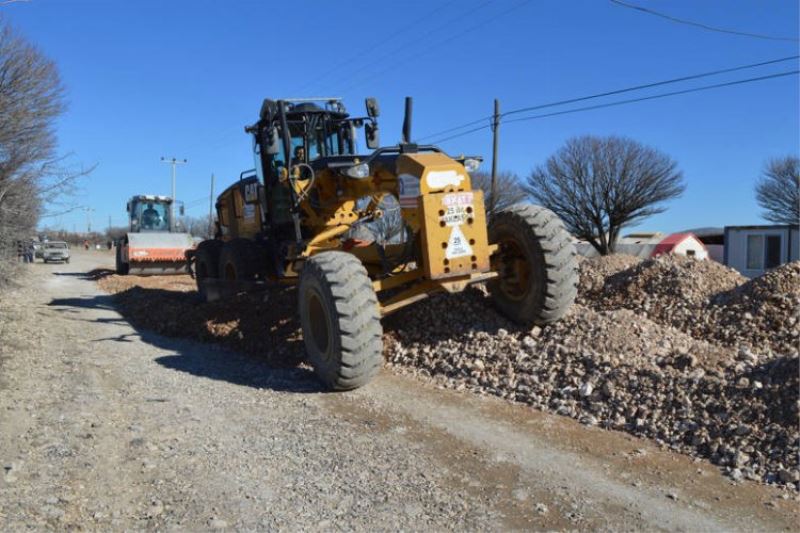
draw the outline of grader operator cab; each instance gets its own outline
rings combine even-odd
[[[577,277],[575,253],[568,233],[554,213],[534,205],[518,205],[487,220],[482,191],[473,190],[469,173],[478,168],[480,158],[447,156],[439,147],[411,143],[411,99],[407,99],[401,144],[379,148],[378,102],[366,99],[367,116],[350,117],[339,98],[316,100],[264,100],[258,121],[244,130],[252,135],[256,167],[220,195],[217,204],[217,233],[215,239],[204,241],[189,255],[200,292],[208,297],[220,286],[249,287],[272,283],[297,284],[299,315],[308,358],[324,385],[337,390],[351,389],[367,383],[382,367],[382,317],[437,292],[459,293],[472,283],[486,282],[497,309],[510,318],[524,324],[545,324],[561,318],[575,298]],[[364,127],[369,154],[357,153],[356,129]],[[388,240],[380,231],[390,219],[398,238]]]
[[[129,232],[117,242],[116,253],[116,272],[121,275],[133,274],[145,275],[185,274],[187,270],[186,252],[193,247],[192,237],[187,233],[178,231],[172,208],[173,200],[167,196],[138,195],[131,198],[127,205],[129,220]]]

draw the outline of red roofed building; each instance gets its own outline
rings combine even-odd
[[[615,248],[617,253],[632,255],[644,259],[670,253],[692,257],[702,260],[709,259],[709,252],[705,245],[693,234],[687,232],[672,234],[666,236],[662,233],[647,233],[631,234],[619,239]],[[596,250],[587,242],[579,241],[574,244],[578,253],[587,257],[597,256]]]
[[[695,236],[691,233],[677,233],[666,236],[664,239],[657,243],[652,253],[653,257],[666,253],[673,253],[697,258],[698,259],[707,259],[709,254],[704,244]]]

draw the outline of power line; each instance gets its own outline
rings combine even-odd
[[[185,208],[188,208],[197,205],[203,204],[208,201],[209,198],[207,194],[206,196],[189,201],[185,202],[184,203]]]
[[[637,5],[628,3],[621,0],[610,0],[611,3],[624,7],[662,18],[676,23],[688,25],[711,31],[755,38],[777,41],[800,42],[800,38],[782,37],[725,29],[676,17]]]
[[[800,54],[782,58],[701,73],[655,82],[584,96],[516,109],[503,113],[501,117],[529,111],[573,103],[640,90],[702,78],[717,75],[784,62],[800,58]],[[421,137],[417,140],[423,140],[459,130],[492,119],[492,114],[479,119],[454,127]],[[464,133],[470,133],[484,127],[480,127]]]
[[[301,85],[297,91],[301,92],[333,73],[340,71],[341,67],[354,62],[361,56],[378,48],[383,44],[390,42],[395,37],[403,33],[408,29],[416,26],[419,22],[427,19],[458,1],[456,0],[449,0],[413,22],[400,28],[389,36],[369,47],[363,53],[352,56],[347,60],[339,63],[333,68]],[[193,143],[185,151],[189,152],[213,142],[213,147],[205,151],[212,151],[228,145],[233,135],[243,132],[241,126],[236,128],[226,129],[224,133],[212,140]],[[470,11],[462,12],[455,18],[415,39],[412,43],[428,35],[434,31],[448,26],[454,22],[490,4],[493,0],[486,0]],[[380,57],[375,61],[380,61],[405,48],[403,46]],[[365,68],[371,66],[374,61],[353,72],[356,74]],[[341,78],[342,82],[347,78]]]
[[[486,0],[469,10],[460,12],[457,16],[434,28],[429,30],[421,35],[405,42],[399,46],[367,63],[358,68],[347,75],[338,78],[333,82],[341,84],[358,74],[375,65],[382,63],[388,58],[402,52],[406,51],[408,47],[423,42],[425,38],[452,27],[455,22],[467,17],[491,4],[495,0]],[[398,63],[393,63],[390,68],[394,68]],[[350,84],[348,88],[354,85]]]
[[[547,104],[522,108],[510,111],[503,114],[505,116],[539,109],[555,105],[569,104],[596,98],[613,95],[660,86],[717,75],[784,62],[800,58],[800,56],[797,55],[763,62],[746,65],[713,71],[699,74],[686,76],[663,81],[645,84],[628,88],[606,92],[590,96],[561,101],[554,104]]]
[[[358,81],[346,86],[338,91],[342,93],[360,85],[365,81],[396,69],[398,65],[402,64],[432,52],[437,48],[465,34],[473,32],[481,27],[494,21],[520,8],[531,0],[524,0],[506,10],[499,13],[463,30],[440,41],[434,43],[413,55],[404,57],[400,60],[392,63],[382,70],[372,73]]]
[[[574,113],[599,109],[617,106],[680,95],[727,87],[799,74],[800,70],[793,70],[780,73],[745,79],[693,88],[654,95],[583,107],[543,114],[517,118],[506,121],[504,123],[509,123],[526,121]],[[485,129],[489,129],[491,125],[487,125],[458,134],[434,141],[435,144],[464,136],[471,133]]]
[[[694,88],[631,99],[585,107],[564,111],[526,117],[522,117],[505,121],[507,123],[524,121],[577,112],[604,108],[645,101],[709,90],[739,85],[794,75],[800,73],[800,70],[793,70],[769,75],[704,86]]]
[[[458,0],[450,0],[445,2],[421,17],[408,24],[403,26],[393,33],[377,41],[366,47],[362,53],[351,56],[347,59],[338,63],[329,70],[315,77],[296,89],[300,92],[311,87],[315,84],[326,78],[331,74],[338,72],[341,68],[355,61],[362,55],[373,52],[391,41],[396,37],[403,34],[408,30],[417,27],[417,25],[428,20],[434,15],[455,3]]]

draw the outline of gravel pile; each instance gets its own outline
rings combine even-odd
[[[455,296],[438,296],[390,318],[388,325],[387,360],[398,370],[426,376],[444,386],[500,396],[578,419],[583,423],[616,429],[647,437],[688,454],[709,459],[735,479],[747,478],[799,488],[798,453],[798,373],[797,340],[798,264],[787,265],[749,283],[736,272],[712,262],[670,256],[640,262],[635,258],[602,258],[582,261],[580,301],[561,322],[542,328],[519,328],[494,312],[484,291],[476,288]]]
[[[746,344],[759,353],[768,350],[781,354],[798,355],[800,343],[800,261],[784,265],[746,283],[732,291],[718,295],[713,303],[718,331],[724,332],[730,336],[723,339],[731,343]]]
[[[798,317],[800,310],[800,263],[787,264],[751,281],[737,272],[714,261],[699,261],[680,256],[664,255],[657,258],[643,261],[623,270],[613,272],[607,267],[608,260],[597,261],[599,273],[587,273],[586,278],[592,281],[593,289],[580,295],[578,301],[596,310],[629,309],[640,315],[662,324],[675,327],[698,339],[721,344],[736,349],[745,347],[760,355],[797,355],[800,332]],[[587,260],[582,263],[582,272],[594,270],[595,260]],[[609,271],[604,285],[599,290],[596,278]]]
[[[579,269],[580,281],[577,302],[584,303],[588,301],[594,301],[603,292],[605,284],[607,278],[622,271],[626,270],[638,264],[642,260],[637,257],[625,254],[614,254],[606,256],[600,256],[592,258],[585,258],[579,255]]]

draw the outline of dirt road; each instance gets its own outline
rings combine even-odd
[[[306,368],[274,369],[258,358],[134,329],[114,310],[112,300],[84,275],[94,267],[111,263],[110,255],[77,253],[70,265],[34,265],[22,286],[0,301],[0,531],[34,528],[149,529],[472,529],[746,530],[790,530],[800,520],[797,501],[782,491],[752,484],[734,485],[709,464],[660,450],[645,441],[489,398],[441,390],[386,372],[366,388],[350,393],[323,394]]]

